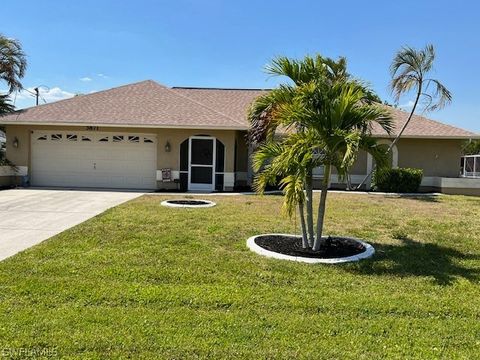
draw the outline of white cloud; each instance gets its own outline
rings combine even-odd
[[[81,79],[80,77],[80,81],[87,82],[89,82],[93,80],[89,77],[82,77]]]
[[[63,90],[59,87],[55,87],[43,92],[41,91],[40,90],[40,95],[48,102],[56,101],[73,97],[76,94]]]
[[[414,105],[414,101],[410,100],[407,103],[399,105],[399,108],[405,109],[409,109],[413,107]]]
[[[52,102],[69,98],[75,96],[75,94],[64,90],[58,87],[54,87],[49,89],[44,88],[40,88],[39,91],[40,96],[39,100],[39,104]],[[24,89],[19,92],[16,97],[17,100],[30,99],[35,98],[35,91],[33,87],[29,87],[31,88]],[[12,94],[11,96],[13,100],[16,95]]]
[[[106,75],[102,73],[98,73],[97,76],[101,78],[108,78],[108,76],[106,76]]]

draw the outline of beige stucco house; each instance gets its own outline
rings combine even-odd
[[[6,168],[0,171],[0,182],[27,180],[31,186],[151,189],[177,189],[195,191],[226,191],[249,185],[252,174],[249,165],[249,148],[245,139],[248,127],[246,112],[249,105],[264,90],[188,88],[166,87],[149,80],[22,110],[0,118],[0,124],[5,126],[7,137],[7,158],[19,167],[16,175]],[[393,153],[393,166],[415,167],[424,169],[423,189],[456,193],[480,194],[480,180],[460,178],[461,142],[479,136],[474,133],[415,115]],[[350,178],[353,184],[360,182],[372,166],[372,159],[363,152],[352,170]],[[398,129],[405,123],[408,113],[391,108]],[[383,142],[388,143],[392,138],[379,129],[374,129],[372,133]],[[332,187],[343,186],[334,177]],[[315,175],[321,179],[321,168]]]

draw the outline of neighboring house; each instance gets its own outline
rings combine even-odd
[[[249,148],[245,140],[248,128],[246,113],[251,102],[266,90],[166,87],[149,80],[22,110],[0,118],[0,124],[5,125],[8,134],[7,155],[12,162],[26,169],[32,186],[90,187],[146,189],[178,189],[194,191],[222,191],[248,185],[252,175],[249,169]],[[468,193],[480,192],[480,180],[460,179],[461,143],[467,139],[480,137],[474,133],[415,115],[393,152],[393,166],[422,168],[424,172],[423,189]],[[351,181],[358,184],[372,166],[372,159],[362,152],[352,170]],[[405,123],[408,114],[400,110],[391,108],[398,129]],[[387,144],[392,138],[375,127],[373,134]],[[17,139],[16,147],[10,139]],[[334,178],[334,186],[341,186]],[[321,178],[321,168],[316,175]]]

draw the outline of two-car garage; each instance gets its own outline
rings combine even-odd
[[[156,189],[157,149],[157,140],[154,134],[145,134],[85,131],[33,131],[31,135],[31,185],[36,186],[84,187],[115,188],[148,189]]]

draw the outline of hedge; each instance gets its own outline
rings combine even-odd
[[[423,177],[423,170],[414,168],[392,168],[375,172],[372,179],[372,188],[376,191],[406,193],[413,193],[418,191]]]

